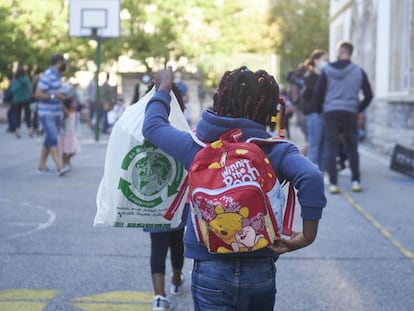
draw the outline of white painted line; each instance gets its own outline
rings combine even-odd
[[[51,226],[55,222],[56,218],[56,216],[54,212],[44,207],[40,206],[34,206],[28,203],[24,202],[22,202],[22,206],[29,208],[35,208],[39,210],[48,214],[48,218],[46,222],[40,223],[36,223],[36,227],[30,230],[23,232],[17,233],[13,235],[7,236],[6,239],[14,239],[34,234],[35,233],[46,229]]]
[[[92,139],[84,139],[80,141],[82,143],[80,144],[87,145],[93,144],[106,145],[108,143],[108,139],[101,140],[100,139],[97,143],[96,140]]]

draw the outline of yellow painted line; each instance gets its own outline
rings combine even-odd
[[[46,307],[48,304],[48,302],[41,303],[39,302],[4,302],[0,301],[0,311],[43,311]]]
[[[104,293],[96,295],[84,297],[77,298],[73,301],[78,302],[120,302],[127,303],[125,302],[134,303],[140,303],[144,302],[145,303],[152,302],[153,297],[153,293],[151,292],[124,291],[111,291],[113,292]]]
[[[151,311],[152,306],[153,292],[120,291],[113,291],[109,292],[85,297],[81,297],[74,300],[71,305],[80,309],[84,311],[99,311],[103,310],[108,311]]]
[[[403,246],[398,240],[396,240],[388,230],[371,216],[368,212],[365,211],[361,205],[360,205],[348,194],[346,192],[340,191],[341,195],[350,203],[352,207],[356,210],[370,223],[387,239],[391,242],[398,251],[405,257],[410,260],[414,266],[414,254]]]
[[[44,290],[22,289],[9,289],[11,290],[6,290],[0,291],[0,301],[7,299],[31,300],[50,300],[54,298],[58,292],[59,291],[53,290]]]
[[[137,304],[132,305],[112,304],[70,304],[73,306],[83,311],[101,311],[105,310],[106,311],[151,311],[152,309],[152,302],[151,304],[145,305],[135,305]]]
[[[42,290],[20,289],[12,289],[8,290],[0,291],[0,311],[41,311],[45,309],[49,302],[51,300],[55,297],[58,291],[54,290]]]

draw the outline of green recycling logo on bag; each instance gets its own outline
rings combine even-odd
[[[136,146],[127,153],[122,162],[121,168],[127,171],[126,176],[130,176],[130,180],[120,178],[118,187],[127,200],[142,207],[151,208],[155,207],[161,204],[166,198],[176,194],[183,178],[183,174],[184,170],[182,165],[178,162],[148,141],[144,141],[144,144]]]

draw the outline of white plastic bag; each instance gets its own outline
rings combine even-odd
[[[181,221],[181,217],[185,202],[185,196],[182,185],[187,173],[182,165],[170,156],[143,138],[142,131],[146,105],[155,92],[154,88],[133,105],[128,107],[113,127],[108,143],[106,154],[103,178],[99,186],[96,199],[97,211],[94,221],[94,225],[107,225],[116,227],[161,228],[172,228],[178,226]],[[182,111],[174,94],[171,91],[171,108],[169,120],[172,125],[181,130],[190,130]],[[163,213],[168,209],[179,192],[182,197],[173,218],[169,221],[163,217]]]

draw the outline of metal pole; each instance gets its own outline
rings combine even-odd
[[[100,97],[99,82],[100,60],[100,39],[95,29],[94,33],[96,42],[97,42],[95,59],[96,67],[95,86],[96,84],[96,97],[95,114],[96,118],[95,119],[95,141],[99,143],[100,123],[100,118],[101,120],[100,111]]]

